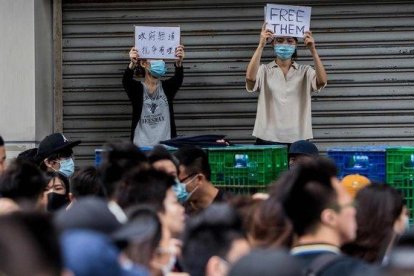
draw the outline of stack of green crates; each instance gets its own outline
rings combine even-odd
[[[393,148],[386,148],[387,163],[386,167],[387,171],[386,175],[387,183],[401,192],[404,196],[406,200],[406,205],[410,212],[410,222],[412,226],[414,219],[414,147],[397,147]]]
[[[267,191],[267,186],[279,176],[281,172],[287,170],[288,166],[287,153],[287,146],[266,146],[244,145],[238,145],[236,146],[230,146],[223,148],[209,148],[207,149],[211,171],[211,180],[214,185],[236,194],[252,194],[258,192],[263,192]]]

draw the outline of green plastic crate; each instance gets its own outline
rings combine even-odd
[[[287,169],[288,165],[287,154],[287,146],[265,146],[243,145],[238,145],[221,148],[209,148],[207,149],[211,171],[211,180],[214,185],[236,194],[251,194],[257,192],[263,192],[267,190],[267,186],[278,177],[281,172]]]
[[[414,219],[414,147],[399,147],[397,148],[387,148],[386,153],[386,158],[387,162],[386,169],[387,173],[386,174],[387,183],[401,192],[404,196],[406,200],[407,207],[410,211],[410,222],[412,226]]]

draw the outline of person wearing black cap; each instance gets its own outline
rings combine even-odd
[[[5,170],[6,160],[6,153],[4,145],[4,141],[2,137],[0,135],[0,174]]]
[[[300,140],[293,143],[292,143],[289,149],[289,166],[292,167],[299,164],[304,164],[309,162],[315,159],[315,158],[319,156],[319,153],[318,149],[313,143],[306,140]]]
[[[72,157],[73,155],[73,148],[81,143],[81,141],[70,141],[61,133],[55,133],[45,137],[40,143],[38,149],[36,157],[41,169],[44,171],[58,171],[67,177],[71,177],[74,172],[74,162]]]

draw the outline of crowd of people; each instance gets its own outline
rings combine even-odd
[[[130,62],[124,73],[123,84],[132,106],[131,143],[106,143],[100,166],[76,168],[73,150],[81,141],[70,141],[61,133],[54,133],[44,138],[37,148],[24,151],[6,165],[6,152],[3,140],[0,136],[0,275],[75,275],[79,276],[114,275],[160,275],[222,276],[265,275],[414,275],[414,233],[408,231],[409,215],[404,199],[398,191],[384,184],[374,183],[362,176],[350,176],[339,181],[335,164],[319,155],[317,147],[307,140],[312,138],[310,94],[321,90],[327,83],[327,75],[317,52],[311,31],[304,34],[304,44],[313,56],[314,68],[296,63],[298,38],[276,36],[263,25],[259,44],[246,70],[246,90],[259,93],[257,114],[253,133],[257,144],[285,144],[289,150],[289,169],[270,185],[267,193],[237,196],[212,184],[208,156],[203,149],[195,146],[183,146],[172,154],[158,143],[176,137],[173,100],[183,81],[184,45],[177,46],[174,76],[161,81],[167,70],[163,60],[142,60],[134,47],[129,52]],[[266,44],[272,45],[276,57],[272,63],[259,65]],[[143,152],[138,147],[155,146],[149,151]],[[144,77],[138,82],[136,76]]]
[[[408,213],[404,199],[399,192],[387,185],[374,183],[363,177],[351,176],[341,182],[337,177],[336,165],[328,159],[319,156],[318,150],[311,142],[302,140],[292,144],[289,151],[290,168],[269,186],[268,193],[249,195],[237,195],[216,187],[211,182],[211,172],[206,151],[195,146],[182,147],[172,154],[163,146],[156,146],[151,151],[143,152],[132,143],[112,143],[105,146],[100,167],[82,167],[75,171],[73,150],[81,141],[68,141],[62,133],[54,133],[43,139],[37,148],[26,151],[0,168],[0,274],[7,275],[206,275],[413,275],[414,234],[408,231]],[[0,139],[0,153],[5,156],[4,140]]]

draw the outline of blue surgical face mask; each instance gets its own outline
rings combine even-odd
[[[176,178],[176,182],[174,186],[173,187],[174,192],[176,193],[177,199],[180,203],[183,203],[188,200],[189,196],[189,194],[186,189],[185,185],[182,183],[177,179]]]
[[[282,60],[286,60],[291,58],[294,53],[296,49],[296,47],[295,45],[285,44],[276,44],[274,47],[274,52],[277,57]]]
[[[165,75],[167,71],[165,63],[163,60],[151,60],[150,62],[150,66],[149,70],[150,74],[154,77],[159,78]]]
[[[70,177],[74,174],[75,166],[74,167],[74,162],[72,158],[68,158],[60,161],[60,165],[59,172],[60,172],[64,175],[69,178]]]

